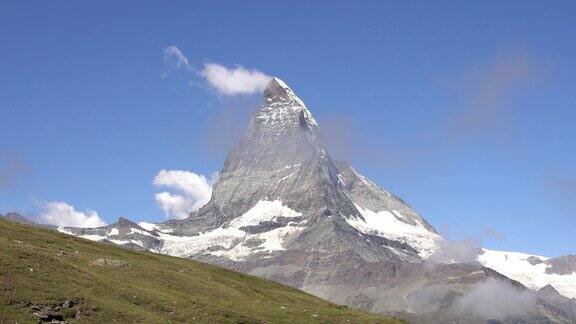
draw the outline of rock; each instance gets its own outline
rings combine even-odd
[[[33,304],[32,304],[28,306],[30,307],[30,308],[35,311],[38,311],[42,309],[42,306],[41,305]]]
[[[551,267],[546,268],[546,273],[551,274],[565,275],[569,275],[576,272],[576,255],[568,255],[546,260],[545,263]]]
[[[114,259],[109,259],[101,258],[90,262],[90,265],[96,266],[109,267],[128,267],[131,265],[127,262],[122,260]]]
[[[64,320],[63,316],[51,308],[46,307],[41,310],[33,313],[40,321],[47,322],[51,322],[55,321],[59,322],[64,321]]]
[[[540,292],[546,293],[554,295],[560,295],[559,292],[551,285],[549,284],[543,287],[538,290]]]
[[[539,263],[545,262],[540,259],[540,258],[533,256],[531,256],[526,259],[531,265],[541,264]]]
[[[70,301],[66,300],[68,301],[64,301],[64,303],[62,305],[63,308],[70,308],[74,306],[74,302]]]

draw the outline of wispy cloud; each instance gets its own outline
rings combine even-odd
[[[13,151],[0,149],[0,189],[8,187],[14,184],[19,174],[21,174],[24,169],[24,164],[19,154]]]
[[[202,175],[199,175],[192,172],[180,170],[162,170],[154,177],[153,184],[159,187],[167,188],[171,190],[158,193],[155,195],[155,199],[164,212],[166,219],[183,219],[188,217],[189,213],[198,209],[204,205],[210,200],[212,192],[212,186],[218,176],[215,174],[209,179]]]
[[[550,199],[555,201],[557,206],[568,209],[572,214],[576,205],[576,177],[572,175],[564,174],[560,174],[556,172],[546,174],[546,177],[543,181],[543,186],[544,194]]]
[[[89,209],[84,212],[78,211],[72,206],[65,202],[52,201],[54,202],[36,202],[42,209],[37,218],[38,223],[67,227],[81,227],[88,228],[104,226],[107,224],[99,216],[97,212]]]
[[[164,63],[168,65],[172,65],[178,68],[184,68],[192,71],[193,69],[188,60],[177,46],[169,46],[164,49]]]
[[[437,263],[476,263],[481,250],[479,242],[475,239],[467,238],[468,239],[456,240],[446,240],[442,242],[438,251],[431,256],[430,255],[429,261]]]
[[[488,238],[498,241],[502,241],[506,240],[506,235],[495,229],[492,227],[488,226],[484,228],[484,230],[482,232],[482,236]]]
[[[162,74],[164,78],[168,76],[171,70],[177,69],[182,69],[192,74],[196,77],[200,77],[204,79],[212,89],[222,96],[232,96],[259,93],[263,91],[271,79],[270,76],[256,69],[249,69],[239,65],[232,67],[227,67],[221,64],[212,62],[204,63],[202,68],[197,69],[193,67],[188,59],[178,47],[174,46],[169,46],[164,49],[164,63],[168,66],[169,70]]]
[[[515,140],[513,133],[515,128],[514,115],[523,108],[517,104],[518,98],[525,94],[530,87],[546,79],[549,64],[526,51],[511,51],[486,60],[480,64],[470,66],[457,75],[446,77],[449,81],[445,83],[450,109],[435,121],[431,121],[425,128],[407,128],[407,134],[394,134],[410,138],[400,142],[393,141],[388,137],[382,139],[384,143],[371,140],[382,136],[382,129],[370,129],[360,125],[361,121],[349,116],[329,115],[319,119],[329,148],[335,158],[354,161],[380,167],[410,168],[419,162],[429,165],[438,159],[443,158],[462,147],[468,147],[472,140],[481,141],[490,145],[497,145]]]
[[[514,51],[497,57],[483,65],[472,67],[453,89],[459,94],[461,107],[448,124],[451,136],[464,136],[493,134],[497,135],[508,127],[507,123],[510,119],[510,114],[517,108],[512,99],[522,90],[540,80],[544,76],[545,65],[529,53],[525,51]]]
[[[449,226],[444,226],[442,235],[444,239],[441,243],[438,250],[428,259],[429,263],[428,265],[433,267],[435,263],[458,263],[473,264],[478,262],[478,257],[482,252],[482,242],[487,239],[499,241],[505,240],[506,236],[490,226],[486,226],[478,235],[465,237],[460,239],[452,239]]]
[[[463,314],[469,314],[483,318],[502,320],[508,317],[522,315],[527,313],[534,309],[537,305],[535,296],[529,291],[513,285],[507,282],[490,278],[485,281],[475,284],[472,289],[461,297],[456,299],[453,307],[456,312]]]
[[[249,125],[251,114],[254,108],[259,105],[260,99],[253,96],[245,96],[247,97],[234,98],[234,100],[220,100],[218,105],[209,110],[205,124],[203,136],[199,138],[200,144],[198,147],[202,148],[204,152],[203,157],[212,161],[223,161],[232,148],[238,144]]]

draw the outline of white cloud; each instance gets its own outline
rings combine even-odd
[[[466,239],[452,241],[447,239],[442,242],[438,250],[434,254],[430,256],[429,260],[438,263],[476,263],[481,250],[478,240],[468,238]]]
[[[228,68],[222,65],[215,63],[206,63],[201,73],[205,77],[208,82],[219,94],[228,96],[240,94],[250,94],[262,92],[270,81],[271,77],[257,70],[249,70],[241,66],[238,66],[234,68]]]
[[[514,316],[526,314],[535,309],[537,305],[535,296],[529,290],[514,286],[507,282],[497,280],[489,277],[486,281],[476,283],[470,291],[456,300],[453,306],[458,313],[469,314],[484,318],[488,318],[502,320],[510,316]]]
[[[171,68],[182,69],[204,78],[211,88],[213,88],[219,94],[225,96],[230,96],[246,94],[252,94],[262,92],[270,81],[272,77],[256,69],[248,69],[238,65],[238,66],[231,68],[225,66],[217,63],[205,63],[202,69],[197,69],[192,66],[187,58],[177,46],[169,46],[164,49],[164,62]],[[162,74],[162,77],[166,77],[169,73],[169,71]]]
[[[96,227],[105,226],[106,224],[99,216],[96,211],[88,209],[84,212],[76,211],[74,207],[64,202],[59,202],[56,201],[52,202],[41,202],[39,203],[43,210],[41,212],[38,216],[38,222],[57,226],[72,227]]]
[[[191,70],[193,70],[188,60],[177,46],[169,46],[164,49],[164,62],[167,64],[175,65],[176,67],[180,68],[182,67]]]
[[[161,170],[155,177],[153,181],[154,185],[171,189],[173,192],[164,191],[156,194],[155,199],[164,212],[167,219],[183,219],[188,217],[189,213],[198,209],[204,205],[210,200],[212,192],[212,186],[218,176],[215,174],[209,179],[202,175],[198,175],[192,172],[180,170]]]

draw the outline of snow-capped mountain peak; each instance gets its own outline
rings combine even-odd
[[[318,124],[304,103],[285,82],[275,77],[269,83],[265,89],[261,106],[256,112],[255,116],[255,120],[268,128],[282,128],[286,129],[290,126],[298,126],[302,129],[317,128]]]

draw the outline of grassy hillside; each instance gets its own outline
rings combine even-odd
[[[316,322],[395,323],[397,321],[335,305],[295,289],[262,279],[187,260],[144,252],[135,252],[106,244],[93,242],[43,229],[35,228],[0,219],[0,323],[38,321],[34,313],[47,318],[62,318],[71,322],[226,322],[237,323]]]

